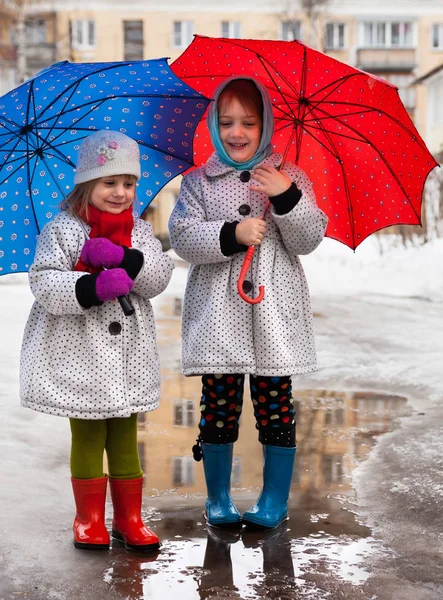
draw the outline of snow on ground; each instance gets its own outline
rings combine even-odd
[[[394,235],[373,236],[365,240],[355,251],[332,239],[325,238],[318,248],[308,256],[300,256],[312,296],[344,296],[380,295],[415,298],[439,302],[443,302],[443,239],[437,239],[422,245],[405,247],[399,237]],[[165,294],[179,296],[183,293],[186,281],[186,263],[179,259],[173,250],[167,251],[176,263],[176,270]]]
[[[312,295],[355,295],[374,294],[421,298],[439,302],[443,301],[443,239],[437,239],[420,246],[406,248],[397,236],[383,235],[368,237],[354,252],[347,247],[333,240],[325,238],[316,251],[310,255],[301,258]]]
[[[325,238],[318,248],[308,256],[300,256],[312,296],[337,295],[354,296],[375,294],[401,297],[416,298],[438,302],[443,302],[443,239],[436,239],[421,245],[405,247],[398,236],[391,235],[372,236],[365,240],[355,251],[332,239]],[[165,296],[182,296],[185,287],[187,264],[177,256],[172,249],[167,252],[173,258],[176,266],[171,282],[163,294]],[[27,283],[27,274],[14,274],[0,277],[0,284]]]

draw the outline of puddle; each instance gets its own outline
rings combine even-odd
[[[351,483],[352,470],[367,457],[378,436],[394,429],[398,417],[410,414],[405,397],[358,391],[297,390],[297,379],[294,377],[294,401],[297,414],[297,453],[291,489],[289,520],[277,529],[266,533],[242,531],[238,534],[207,529],[202,514],[205,497],[205,486],[202,463],[194,462],[190,451],[197,434],[201,382],[199,377],[184,378],[180,371],[180,320],[181,300],[172,296],[163,300],[158,315],[159,342],[162,365],[162,400],[159,410],[139,417],[139,450],[145,475],[144,502],[146,520],[159,535],[163,544],[160,553],[150,557],[128,553],[120,548],[112,548],[109,557],[111,566],[104,572],[104,580],[122,599],[161,600],[180,597],[184,600],[239,599],[293,600],[306,598],[316,600],[334,597],[361,598],[360,588],[370,575],[365,566],[369,557],[384,551],[369,529],[356,518],[356,500]],[[239,439],[235,445],[232,478],[232,495],[240,511],[247,510],[255,501],[262,486],[262,448],[258,442],[249,394],[245,385],[245,397]]]
[[[351,474],[356,465],[367,457],[378,436],[394,429],[397,417],[409,414],[406,397],[376,393],[311,390],[294,391],[294,401],[297,413],[297,456],[291,488],[290,520],[277,530],[265,533],[244,531],[236,535],[207,529],[202,515],[205,493],[202,463],[196,463],[189,452],[195,440],[201,381],[169,372],[165,382],[165,395],[160,409],[147,415],[140,421],[139,444],[145,475],[144,503],[147,520],[163,541],[161,552],[155,557],[134,556],[118,549],[111,551],[111,567],[105,572],[105,581],[126,598],[157,600],[181,596],[184,600],[239,598],[243,600],[262,598],[269,600],[312,598],[318,600],[330,597],[331,579],[348,588],[346,597],[350,599],[371,574],[365,569],[365,561],[373,555],[384,551],[366,526],[356,518],[356,501],[351,483]],[[247,510],[256,499],[261,487],[262,456],[249,400],[246,396],[239,438],[234,447],[234,464],[232,478],[232,494],[240,511]]]

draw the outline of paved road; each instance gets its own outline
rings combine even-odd
[[[391,432],[381,435],[368,456],[351,474],[355,492],[331,495],[295,493],[291,503],[291,519],[285,527],[264,537],[251,534],[221,536],[207,531],[201,516],[202,498],[166,494],[153,499],[148,516],[163,539],[163,549],[157,556],[139,556],[114,547],[109,553],[88,553],[76,551],[71,544],[72,501],[68,471],[69,437],[67,421],[26,411],[18,406],[16,385],[18,353],[27,304],[22,286],[4,286],[0,295],[1,330],[5,333],[0,350],[0,364],[5,381],[0,388],[0,537],[0,599],[67,600],[162,599],[180,597],[184,600],[239,598],[243,599],[291,600],[295,599],[440,600],[443,596],[443,488],[442,479],[443,445],[443,387],[440,362],[443,355],[443,306],[421,301],[374,297],[359,300],[339,297],[314,299],[320,370],[298,382],[305,389],[368,391],[407,397],[409,409]],[[257,492],[245,489],[237,494],[239,509],[246,509]],[[350,427],[347,436],[356,435],[355,428]]]

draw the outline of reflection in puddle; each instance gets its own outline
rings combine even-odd
[[[119,549],[112,549],[112,566],[105,574],[105,580],[126,598],[153,600],[181,596],[184,600],[241,599],[291,600],[297,598],[327,598],[331,579],[351,588],[364,583],[369,576],[363,565],[370,556],[383,551],[367,527],[357,521],[354,512],[356,502],[350,482],[351,470],[368,455],[377,435],[392,430],[395,418],[408,413],[406,398],[375,393],[353,392],[297,391],[294,398],[297,411],[297,457],[291,491],[290,520],[275,531],[232,533],[207,528],[201,516],[205,493],[202,464],[194,461],[189,452],[195,438],[200,382],[196,378],[186,379],[175,373],[167,382],[161,409],[148,415],[140,424],[140,448],[146,479],[144,502],[147,519],[163,541],[161,552],[153,557],[131,555]],[[233,476],[233,496],[240,510],[246,510],[255,500],[261,485],[261,449],[246,400],[245,412],[242,420],[239,440],[235,445],[235,460]]]
[[[351,474],[356,465],[368,455],[378,435],[392,430],[398,417],[409,413],[405,397],[374,393],[345,391],[297,390],[294,380],[294,398],[297,415],[297,451],[290,501],[290,520],[274,531],[233,533],[207,528],[202,517],[205,489],[202,463],[194,462],[191,452],[197,433],[201,384],[199,377],[185,378],[180,373],[179,320],[173,304],[168,319],[160,320],[159,339],[163,367],[162,402],[158,410],[139,417],[139,448],[145,474],[144,502],[146,519],[163,541],[161,551],[152,557],[128,553],[120,548],[111,548],[110,558],[112,565],[104,574],[104,579],[122,598],[154,600],[180,597],[184,600],[239,599],[293,600],[303,598],[320,599],[330,597],[331,584],[340,580],[340,597],[353,598],[356,586],[363,584],[369,576],[363,565],[370,556],[383,551],[366,526],[358,522],[354,513],[356,501],[351,484]],[[246,386],[243,416],[241,420],[239,440],[234,447],[234,463],[232,477],[232,494],[240,511],[247,510],[256,499],[262,484],[262,449],[259,443]]]
[[[151,600],[181,597],[185,600],[191,599],[230,598],[246,599],[263,598],[270,600],[280,600],[300,598],[325,598],[330,594],[321,588],[330,577],[347,582],[350,587],[363,583],[369,575],[359,564],[377,550],[376,543],[370,538],[362,539],[352,536],[343,536],[339,539],[324,534],[293,540],[291,531],[284,525],[279,529],[252,539],[245,531],[235,539],[229,539],[222,531],[202,529],[207,538],[189,538],[185,540],[168,540],[158,555],[150,562],[145,557],[122,554],[113,556],[113,566],[106,571],[104,578],[112,590],[122,593],[124,597]]]

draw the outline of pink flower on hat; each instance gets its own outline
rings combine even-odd
[[[108,147],[112,149],[117,149],[118,147],[118,143],[115,141],[111,141],[108,143]]]
[[[97,158],[97,163],[100,165],[104,165],[106,162],[106,157],[102,154],[100,154]]]

